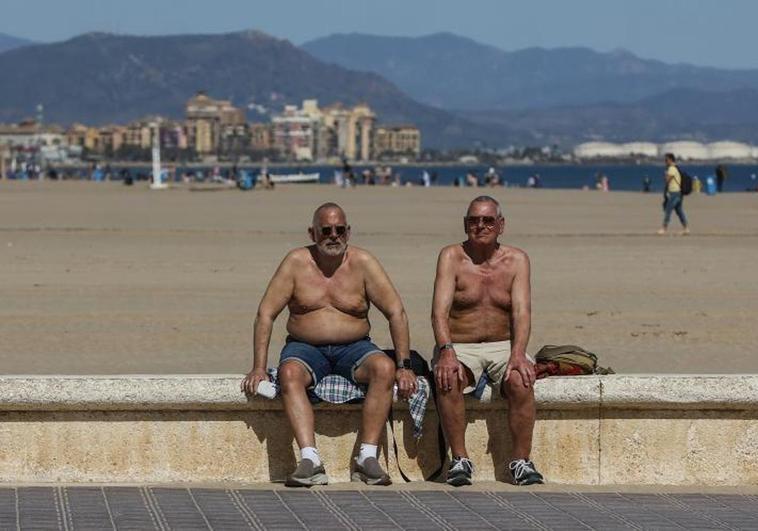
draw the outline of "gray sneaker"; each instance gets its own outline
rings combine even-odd
[[[316,467],[311,459],[302,459],[293,473],[288,476],[284,484],[289,487],[309,487],[317,485],[328,485],[328,479],[323,464]]]
[[[351,476],[352,481],[356,482],[361,481],[369,485],[387,485],[391,484],[391,480],[388,474],[384,471],[379,463],[377,458],[373,457],[369,457],[364,460],[363,465],[359,465],[356,459],[354,471]]]
[[[518,459],[511,461],[508,465],[508,469],[511,475],[513,484],[523,486],[535,484],[544,484],[545,482],[544,477],[537,471],[535,466],[531,460]]]
[[[467,457],[454,457],[449,467],[446,480],[447,484],[457,487],[461,486],[472,485],[472,477],[474,468],[472,462]]]

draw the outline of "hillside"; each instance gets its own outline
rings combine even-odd
[[[572,105],[588,105],[608,102],[629,103],[679,88],[709,91],[732,91],[745,88],[758,88],[758,70],[730,70],[681,64],[671,64],[640,58],[625,50],[602,53],[581,47],[552,49],[530,48],[509,52],[449,33],[441,33],[420,37],[387,37],[352,33],[332,35],[303,44],[302,48],[321,60],[355,70],[364,70],[376,73],[392,82],[414,99],[444,109],[479,110],[520,110]]]
[[[255,102],[277,111],[286,103],[298,104],[305,98],[316,98],[323,105],[340,101],[348,105],[366,101],[377,111],[381,122],[411,122],[421,127],[425,146],[436,147],[463,146],[478,143],[497,143],[504,136],[501,126],[477,126],[447,112],[417,103],[377,74],[353,72],[342,67],[323,63],[285,40],[276,39],[256,30],[229,34],[143,37],[90,33],[59,43],[26,46],[0,54],[0,71],[14,73],[12,80],[6,76],[0,83],[0,121],[15,121],[31,114],[38,103],[45,105],[45,120],[65,124],[77,121],[94,124],[121,123],[153,113],[181,117],[186,100],[201,89],[216,97],[229,99],[239,107]]]

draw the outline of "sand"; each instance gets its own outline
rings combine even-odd
[[[306,227],[315,206],[330,199],[344,205],[353,229],[353,242],[378,256],[402,296],[410,318],[412,346],[428,357],[434,344],[429,319],[435,261],[441,246],[463,239],[462,216],[476,189],[363,187],[347,190],[321,185],[279,187],[274,191],[190,191],[187,187],[151,192],[143,183],[130,188],[117,183],[0,181],[0,371],[4,373],[243,373],[251,367],[251,322],[266,284],[287,249],[307,243]],[[578,344],[598,354],[602,363],[624,373],[758,373],[758,193],[689,197],[685,203],[693,234],[687,237],[654,235],[661,219],[660,196],[621,192],[498,189],[486,190],[503,202],[507,223],[504,241],[528,251],[532,261],[533,327],[529,350],[532,354],[545,344]],[[373,340],[382,347],[391,345],[385,319],[372,309]],[[276,323],[269,359],[274,365],[285,336],[286,309]]]

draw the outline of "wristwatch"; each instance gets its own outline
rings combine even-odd
[[[438,352],[442,353],[441,352],[447,349],[453,349],[454,347],[453,343],[449,342],[438,347]]]
[[[410,358],[403,358],[405,359],[398,360],[397,363],[397,369],[404,369],[411,370],[412,368],[411,362]]]

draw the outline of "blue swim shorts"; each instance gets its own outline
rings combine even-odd
[[[279,366],[288,361],[293,360],[301,363],[309,372],[312,378],[312,383],[309,389],[313,389],[319,381],[329,374],[338,374],[355,383],[354,373],[364,360],[374,354],[384,354],[380,348],[373,344],[368,336],[360,340],[351,343],[341,344],[313,345],[298,341],[289,336],[281,353]]]

